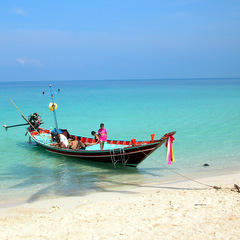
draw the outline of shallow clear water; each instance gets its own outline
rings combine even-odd
[[[99,124],[103,122],[108,132],[109,139],[125,139],[150,140],[152,132],[156,134],[156,138],[160,138],[167,132],[176,131],[174,146],[175,163],[169,167],[184,174],[197,173],[207,173],[240,169],[240,149],[239,145],[240,135],[240,79],[194,79],[192,80],[140,80],[118,81],[91,81],[51,82],[55,94],[55,101],[58,105],[57,114],[59,128],[67,128],[70,133],[85,136],[91,136],[90,131],[99,129]],[[167,178],[172,173],[157,164],[155,160],[167,167],[165,147],[161,147],[135,169],[121,166],[114,169],[112,165],[82,162],[78,160],[49,153],[33,144],[28,142],[28,137],[24,136],[26,127],[11,128],[6,132],[4,128],[0,129],[0,153],[0,184],[1,202],[12,201],[19,199],[26,201],[33,201],[44,197],[86,194],[93,191],[115,191],[119,187],[127,184],[134,185]],[[9,125],[25,123],[21,116],[8,99],[11,98],[26,117],[34,112],[38,112],[43,119],[45,128],[54,128],[54,121],[53,114],[48,108],[50,97],[48,82],[18,82],[6,83],[0,82],[0,125]],[[210,165],[207,169],[201,166],[206,162]],[[60,95],[56,94],[59,87]]]

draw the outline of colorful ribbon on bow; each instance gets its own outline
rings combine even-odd
[[[174,158],[173,149],[173,141],[175,140],[171,134],[169,137],[168,135],[168,138],[166,142],[167,152],[167,160],[168,164],[172,164],[170,163],[175,162]]]

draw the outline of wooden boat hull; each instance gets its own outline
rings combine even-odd
[[[165,136],[159,140],[144,142],[140,142],[133,146],[127,146],[121,145],[117,148],[113,149],[99,150],[88,150],[88,148],[85,150],[75,150],[62,148],[58,148],[47,144],[42,141],[36,138],[36,132],[29,132],[31,139],[35,141],[39,146],[45,149],[50,152],[64,156],[73,157],[80,159],[78,160],[89,161],[107,163],[111,163],[115,166],[117,164],[122,164],[127,166],[136,167],[153,152],[158,149],[161,145],[165,143],[169,136],[175,134],[175,132],[163,135]],[[41,133],[48,132],[50,131],[42,129]],[[112,142],[109,139],[108,142]],[[89,139],[91,138],[86,138]]]

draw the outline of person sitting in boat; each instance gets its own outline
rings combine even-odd
[[[57,141],[58,134],[61,134],[62,132],[59,128],[57,133],[57,131],[55,127],[54,130],[51,131],[51,142],[53,142]]]
[[[50,145],[62,148],[68,148],[69,143],[66,137],[64,137],[66,136],[62,134],[58,134],[57,137],[57,143],[54,143]]]
[[[79,140],[78,146],[78,150],[86,150],[86,147],[91,145],[89,144],[91,143],[83,143],[83,142]]]
[[[100,142],[98,134],[94,131],[91,132],[91,133],[95,138],[96,145],[97,144]]]
[[[69,144],[68,148],[70,149],[77,150],[85,150],[87,146],[88,147],[96,144],[98,143],[84,143],[80,140],[70,140],[72,139],[68,140],[69,142]]]
[[[70,149],[77,150],[78,144],[78,140],[69,139],[69,141],[68,139],[69,143],[68,148]]]
[[[53,142],[57,141],[57,136],[58,136],[57,132],[51,132],[51,142]]]
[[[83,143],[83,142],[79,140],[78,142],[79,142],[78,146],[78,150],[86,150],[86,147],[92,146],[98,144],[96,143]]]

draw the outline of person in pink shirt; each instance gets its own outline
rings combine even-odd
[[[107,140],[107,132],[105,128],[104,129],[104,125],[102,122],[100,125],[100,130],[99,128],[98,132],[100,143],[100,147],[102,151],[104,147],[104,142],[108,141]]]

